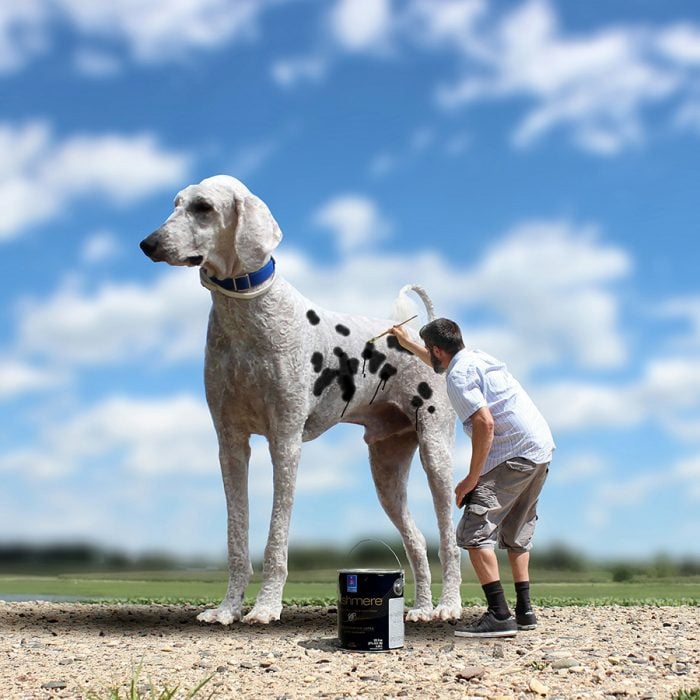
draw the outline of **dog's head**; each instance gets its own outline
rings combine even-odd
[[[205,179],[198,184],[188,186],[177,194],[174,203],[174,211],[160,227],[141,242],[140,247],[147,256],[156,262],[163,261],[171,265],[202,266],[208,274],[222,279],[239,275],[256,270],[263,266],[282,237],[282,232],[264,202],[250,192],[241,182],[230,176],[219,175]]]

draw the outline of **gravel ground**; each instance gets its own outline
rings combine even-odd
[[[336,639],[336,608],[285,607],[281,622],[260,628],[238,623],[227,628],[196,622],[196,608],[184,607],[59,603],[0,603],[0,698],[85,698],[90,692],[103,699],[117,686],[125,698],[135,668],[143,661],[139,684],[147,696],[178,685],[181,689],[175,697],[182,698],[204,678],[213,677],[195,698],[283,698],[405,697],[416,698],[668,698],[680,689],[700,688],[700,607],[574,607],[539,609],[540,626],[535,631],[521,632],[512,640],[469,640],[455,637],[449,623],[406,624],[404,648],[384,653],[354,653],[341,650]],[[462,619],[478,616],[480,609],[466,608]]]

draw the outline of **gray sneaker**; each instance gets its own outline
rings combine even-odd
[[[522,613],[516,613],[516,618],[517,626],[518,630],[532,630],[536,628],[537,624],[537,619],[533,610],[529,610]]]
[[[480,638],[507,637],[516,636],[518,627],[515,619],[512,615],[504,620],[499,620],[494,616],[492,612],[488,611],[474,623],[465,625],[457,626],[454,634],[461,637]]]

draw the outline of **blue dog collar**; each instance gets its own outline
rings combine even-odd
[[[257,270],[238,277],[221,279],[214,276],[209,276],[202,270],[200,270],[200,279],[203,285],[213,291],[219,291],[231,295],[238,295],[238,293],[248,291],[249,294],[258,287],[259,287],[272,278],[275,272],[275,261],[272,256],[264,266]]]

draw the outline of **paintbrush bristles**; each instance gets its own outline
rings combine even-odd
[[[370,339],[367,343],[372,343],[382,337],[388,334],[391,330],[388,330]],[[416,314],[400,323],[396,324],[391,327],[396,327],[401,326],[407,323],[416,318],[417,318],[418,314]]]

